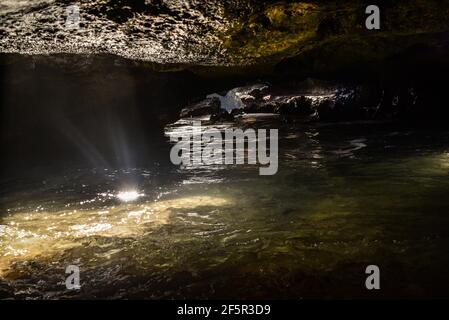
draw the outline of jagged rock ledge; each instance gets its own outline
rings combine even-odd
[[[418,85],[396,84],[395,86],[377,85],[370,83],[359,84],[330,82],[311,79],[298,83],[293,87],[272,86],[266,83],[234,88],[221,94],[209,94],[203,99],[185,106],[178,115],[182,119],[209,116],[209,123],[236,121],[244,114],[267,114],[280,115],[282,120],[306,123],[370,120],[387,121],[394,121],[416,125],[437,125],[446,126],[449,112],[445,106],[447,99],[443,90],[434,91],[426,86]]]

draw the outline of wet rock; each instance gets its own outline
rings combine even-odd
[[[284,115],[309,116],[314,112],[312,105],[313,105],[313,100],[302,95],[300,96],[277,96],[266,95],[261,101],[253,100],[246,105],[243,110],[247,113],[274,113]]]
[[[273,113],[276,108],[277,104],[274,102],[271,101],[267,102],[255,102],[251,103],[243,108],[244,113]]]
[[[218,109],[220,110],[216,113],[211,115],[210,120],[210,122],[214,123],[221,122],[225,122],[234,121],[234,115],[223,109]],[[239,109],[235,109],[232,111],[237,110]]]
[[[316,107],[319,119],[325,121],[346,121],[367,119],[368,115],[366,109],[361,103],[360,95],[356,87],[344,87],[337,91],[332,99],[325,99],[319,102]]]
[[[247,93],[247,97],[252,97],[255,101],[260,100],[269,93],[269,86],[267,85],[263,85],[265,86],[256,87]]]
[[[181,110],[180,115],[181,118],[193,117],[198,116],[219,114],[221,109],[220,108],[220,100],[215,97],[210,97],[190,105],[185,108]]]
[[[279,105],[275,112],[284,115],[290,115],[307,116],[313,113],[312,104],[313,103],[311,99],[304,96],[298,97],[293,97],[286,100],[283,104]]]
[[[241,98],[242,103],[246,106],[248,106],[256,102],[257,101],[255,97],[250,95],[246,95],[242,97]]]
[[[317,121],[333,122],[346,121],[374,120],[379,121],[391,121],[395,120],[417,123],[437,120],[443,122],[447,115],[442,94],[435,94],[435,92],[424,87],[416,87],[411,85],[379,84],[368,83],[356,84],[319,83],[318,87],[314,80],[312,87],[301,84],[296,84],[292,87],[277,89],[266,86],[257,85],[235,88],[223,95],[209,95],[209,99],[201,101],[183,110],[182,117],[203,115],[210,114],[212,122],[231,121],[243,113],[249,114],[256,113],[269,113],[281,115],[283,120],[304,122]],[[443,88],[437,92],[444,92]],[[219,100],[208,100],[212,98]]]
[[[230,114],[235,118],[236,116],[240,116],[240,115],[244,114],[244,109],[240,108],[239,109],[235,109],[231,110],[231,113]]]
[[[288,94],[266,87],[248,92],[242,97],[242,102],[244,106],[241,110],[245,113],[274,113],[284,116],[284,119],[289,118],[302,121],[346,121],[391,118],[391,114],[397,109],[407,109],[407,107],[401,105],[400,101],[409,104],[416,99],[416,94],[414,93],[413,99],[409,97],[405,100],[405,93],[395,98],[395,101],[391,102],[394,96],[390,94],[386,99],[382,99],[384,94],[381,87],[366,84],[360,85],[355,85],[328,83],[313,80],[309,79],[306,83],[300,83],[295,88],[290,88]],[[379,107],[383,100],[384,107]],[[308,82],[313,82],[312,86],[308,85]],[[391,106],[394,103],[395,107]]]
[[[318,118],[321,120],[328,120],[333,118],[335,114],[334,108],[335,106],[334,101],[330,100],[326,100],[322,102],[321,102],[317,107]]]

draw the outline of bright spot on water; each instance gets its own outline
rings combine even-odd
[[[144,194],[139,194],[137,191],[133,190],[129,191],[122,191],[117,194],[117,198],[122,201],[125,202],[130,202],[135,200],[143,195]]]
[[[54,211],[50,212],[44,211],[37,212],[33,211],[18,212],[4,217],[0,220],[0,279],[8,273],[11,266],[14,262],[53,259],[53,256],[75,247],[83,247],[82,239],[93,236],[121,238],[138,237],[145,233],[162,225],[177,222],[176,215],[187,211],[196,213],[204,206],[206,215],[199,215],[206,217],[211,211],[211,207],[218,208],[232,203],[226,198],[206,196],[190,196],[156,201],[147,201],[143,203],[127,204],[122,204],[106,208],[96,209],[82,209]],[[126,200],[130,194],[135,199],[144,195],[132,190],[120,193],[127,193]],[[188,213],[187,218],[193,215]],[[174,214],[175,218],[169,219]]]

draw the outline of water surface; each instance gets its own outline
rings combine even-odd
[[[130,169],[68,168],[65,175],[24,177],[2,181],[0,228],[0,296],[18,298],[279,298],[411,297],[448,296],[449,196],[449,132],[399,129],[392,125],[369,123],[352,123],[305,125],[281,124],[278,118],[274,123],[280,127],[279,170],[275,176],[258,176],[258,166],[250,165],[178,167],[164,165]],[[381,291],[374,293],[365,289],[365,267],[370,264],[379,265],[381,272]],[[78,264],[81,271],[81,291],[65,289],[65,267]],[[272,120],[249,118],[243,121],[243,126],[272,127]],[[134,190],[138,196],[128,202],[118,199],[119,192]],[[190,124],[181,122],[166,129],[168,134],[175,129]],[[223,129],[231,125],[219,125]]]

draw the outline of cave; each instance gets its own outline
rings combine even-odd
[[[408,299],[449,298],[449,216],[449,116],[447,88],[449,69],[449,2],[436,0],[379,1],[380,30],[365,27],[367,1],[288,0],[86,1],[29,1],[0,3],[1,160],[0,219],[0,299],[26,300],[129,299],[172,300],[213,299]],[[195,150],[195,121],[205,129],[223,134],[218,144],[233,146],[229,154],[216,146],[214,150],[223,162],[173,161],[170,153],[183,149],[195,160],[211,150],[212,139],[202,140]],[[80,286],[72,290],[64,285],[69,265],[80,271]],[[376,265],[380,273],[380,288],[367,288],[367,267]],[[227,140],[225,131],[234,129],[249,133],[268,132],[263,138],[258,134]],[[264,161],[251,162],[252,146],[267,146]],[[265,176],[258,170],[271,165],[276,155],[276,170]],[[188,133],[185,143],[177,146],[178,138]],[[224,155],[234,157],[228,164]]]

